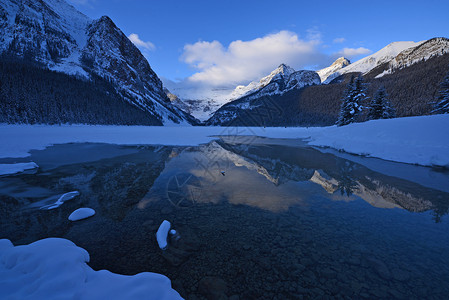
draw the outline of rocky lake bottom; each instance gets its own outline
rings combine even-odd
[[[194,147],[152,146],[122,146],[102,144],[63,144],[32,152],[26,160],[35,162],[40,168],[32,172],[0,177],[0,238],[8,238],[15,244],[27,244],[46,237],[64,237],[90,252],[90,267],[130,275],[146,271],[164,274],[172,280],[172,287],[187,299],[445,299],[449,292],[449,226],[447,216],[449,205],[449,171],[440,170],[321,151],[303,145],[274,139],[222,137],[207,144]],[[157,245],[155,234],[163,220],[169,220],[181,238],[169,239],[169,247],[162,251]],[[91,207],[97,213],[88,219],[72,222],[67,217],[79,207]],[[57,196],[77,190],[80,194],[55,209],[40,209],[49,205]]]

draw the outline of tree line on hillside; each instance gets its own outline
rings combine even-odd
[[[442,113],[444,114],[449,113],[449,71],[440,85],[440,89],[438,93],[438,96],[434,104],[435,104],[433,112],[436,113]]]
[[[339,117],[336,123],[337,126],[344,126],[356,122],[358,117],[363,111],[365,108],[366,120],[387,119],[396,117],[396,113],[389,100],[384,86],[381,86],[375,93],[368,105],[369,106],[363,107],[362,102],[369,98],[365,95],[366,85],[363,81],[363,77],[360,75],[356,78],[352,77],[348,84],[343,96],[341,106]]]
[[[362,106],[362,102],[368,98],[365,93],[366,89],[366,85],[363,81],[363,78],[360,74],[356,79],[352,76],[343,97],[339,117],[336,123],[337,126],[343,126],[357,121],[357,117],[362,113],[363,108],[367,109],[366,120],[385,119],[396,117],[396,112],[388,99],[388,96],[384,86],[382,86],[377,90],[366,108]],[[439,87],[436,101],[430,102],[433,106],[431,113],[449,113],[449,70]]]
[[[49,124],[63,124],[68,123],[116,125],[163,125],[157,118],[127,102],[123,98],[107,80],[91,75],[91,80],[86,80],[65,74],[44,69],[25,61],[7,57],[0,57],[0,123]]]

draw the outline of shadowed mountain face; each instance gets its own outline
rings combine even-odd
[[[155,118],[161,123],[178,123],[182,122],[195,123],[194,119],[179,109],[171,105],[163,90],[162,83],[142,54],[109,17],[105,16],[93,21],[62,0],[0,0],[0,53],[4,56],[10,56],[38,64],[42,67],[90,80],[94,76],[98,76],[112,83],[123,98]]]
[[[90,266],[123,274],[133,274],[146,271],[162,273],[170,278],[174,287],[184,298],[201,297],[210,293],[209,283],[219,283],[223,289],[213,292],[225,297],[236,295],[243,299],[269,299],[281,295],[285,298],[332,296],[354,298],[362,297],[407,298],[425,297],[440,300],[448,291],[446,283],[449,245],[446,217],[449,201],[446,183],[448,174],[421,167],[385,162],[374,171],[368,167],[370,159],[358,158],[358,162],[306,147],[291,141],[229,136],[197,147],[149,146],[118,146],[103,144],[64,144],[32,152],[30,158],[40,166],[36,173],[0,177],[0,238],[9,238],[16,244],[29,243],[45,237],[65,237],[90,252]],[[181,239],[169,238],[169,248],[163,252],[157,245],[155,233],[163,220],[169,220]],[[89,207],[97,211],[94,217],[72,223],[66,218],[79,207]],[[80,194],[56,208],[47,210],[61,195],[76,190]],[[389,175],[392,168],[408,175],[396,177]],[[423,176],[434,181],[420,183]]]

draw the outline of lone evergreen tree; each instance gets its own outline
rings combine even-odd
[[[376,92],[371,102],[369,107],[368,118],[369,120],[394,118],[396,115],[395,111],[392,107],[387,94],[384,86],[381,86]]]
[[[356,78],[356,79],[352,76],[343,97],[339,117],[336,123],[337,126],[343,126],[355,122],[356,118],[358,114],[362,109],[361,103],[366,97],[364,84],[362,75]]]
[[[438,95],[436,103],[434,107],[433,113],[439,113],[444,114],[449,113],[449,72],[448,72],[443,80],[440,84],[440,88],[438,92]]]

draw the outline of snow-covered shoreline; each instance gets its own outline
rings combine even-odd
[[[90,258],[88,252],[67,239],[59,238],[46,238],[27,245],[15,246],[7,239],[0,239],[0,299],[136,299],[173,300],[182,298],[171,286],[171,281],[165,276],[160,274],[147,272],[140,273],[133,276],[128,276],[112,273],[106,270],[95,271],[87,264]]]
[[[214,140],[219,135],[254,135],[262,137],[304,139],[312,146],[329,147],[350,153],[375,157],[391,161],[429,166],[449,166],[449,115],[440,115],[400,118],[384,120],[376,120],[339,127],[334,126],[326,127],[255,128],[239,127],[163,127],[129,126],[58,125],[54,126],[42,125],[0,125],[0,158],[17,158],[29,156],[29,151],[34,149],[39,150],[55,144],[74,143],[105,143],[127,145],[140,145],[144,144],[163,145],[194,146]]]

